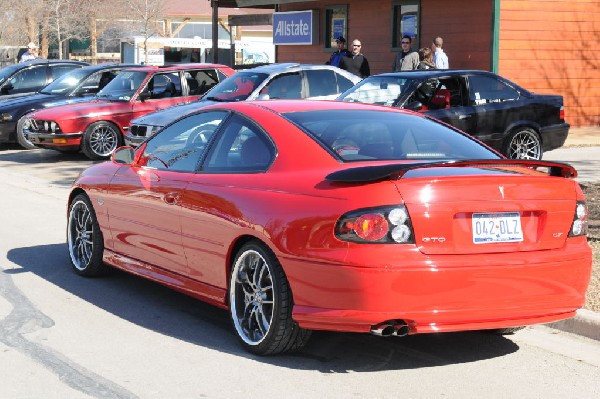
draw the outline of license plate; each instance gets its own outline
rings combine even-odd
[[[517,211],[512,213],[474,213],[472,217],[472,225],[473,243],[478,244],[506,242],[519,242],[523,241],[523,232],[522,234],[520,215]]]

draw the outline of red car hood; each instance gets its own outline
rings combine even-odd
[[[95,100],[86,102],[73,104],[69,104],[53,107],[35,112],[30,115],[32,119],[45,120],[61,120],[73,118],[79,118],[86,117],[92,114],[96,115],[117,114],[126,110],[128,113],[131,109],[131,104],[128,102],[115,102],[100,100]]]

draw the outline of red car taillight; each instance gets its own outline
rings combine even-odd
[[[585,201],[577,201],[574,218],[568,237],[583,236],[587,234],[588,222],[588,212],[587,207]]]
[[[335,233],[336,237],[344,241],[348,241],[366,243],[414,243],[413,233],[410,218],[406,209],[403,205],[363,209],[344,214],[338,221],[335,228]]]
[[[559,113],[559,115],[560,119],[564,120],[565,119],[565,115],[564,106],[561,106]]]

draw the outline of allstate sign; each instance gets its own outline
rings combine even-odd
[[[273,44],[280,45],[309,45],[318,43],[318,11],[313,10],[308,11],[286,12],[277,12],[273,13]]]

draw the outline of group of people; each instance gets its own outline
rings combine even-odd
[[[439,36],[433,39],[431,47],[424,47],[415,52],[412,48],[412,38],[408,35],[404,35],[401,40],[402,51],[397,54],[392,65],[392,72],[421,69],[449,69],[448,57],[443,50],[443,39]],[[357,39],[353,40],[351,51],[345,48],[346,42],[344,36],[340,36],[336,38],[337,50],[333,52],[327,64],[336,66],[363,78],[370,75],[370,68],[367,59],[361,51],[362,45],[361,41]]]

